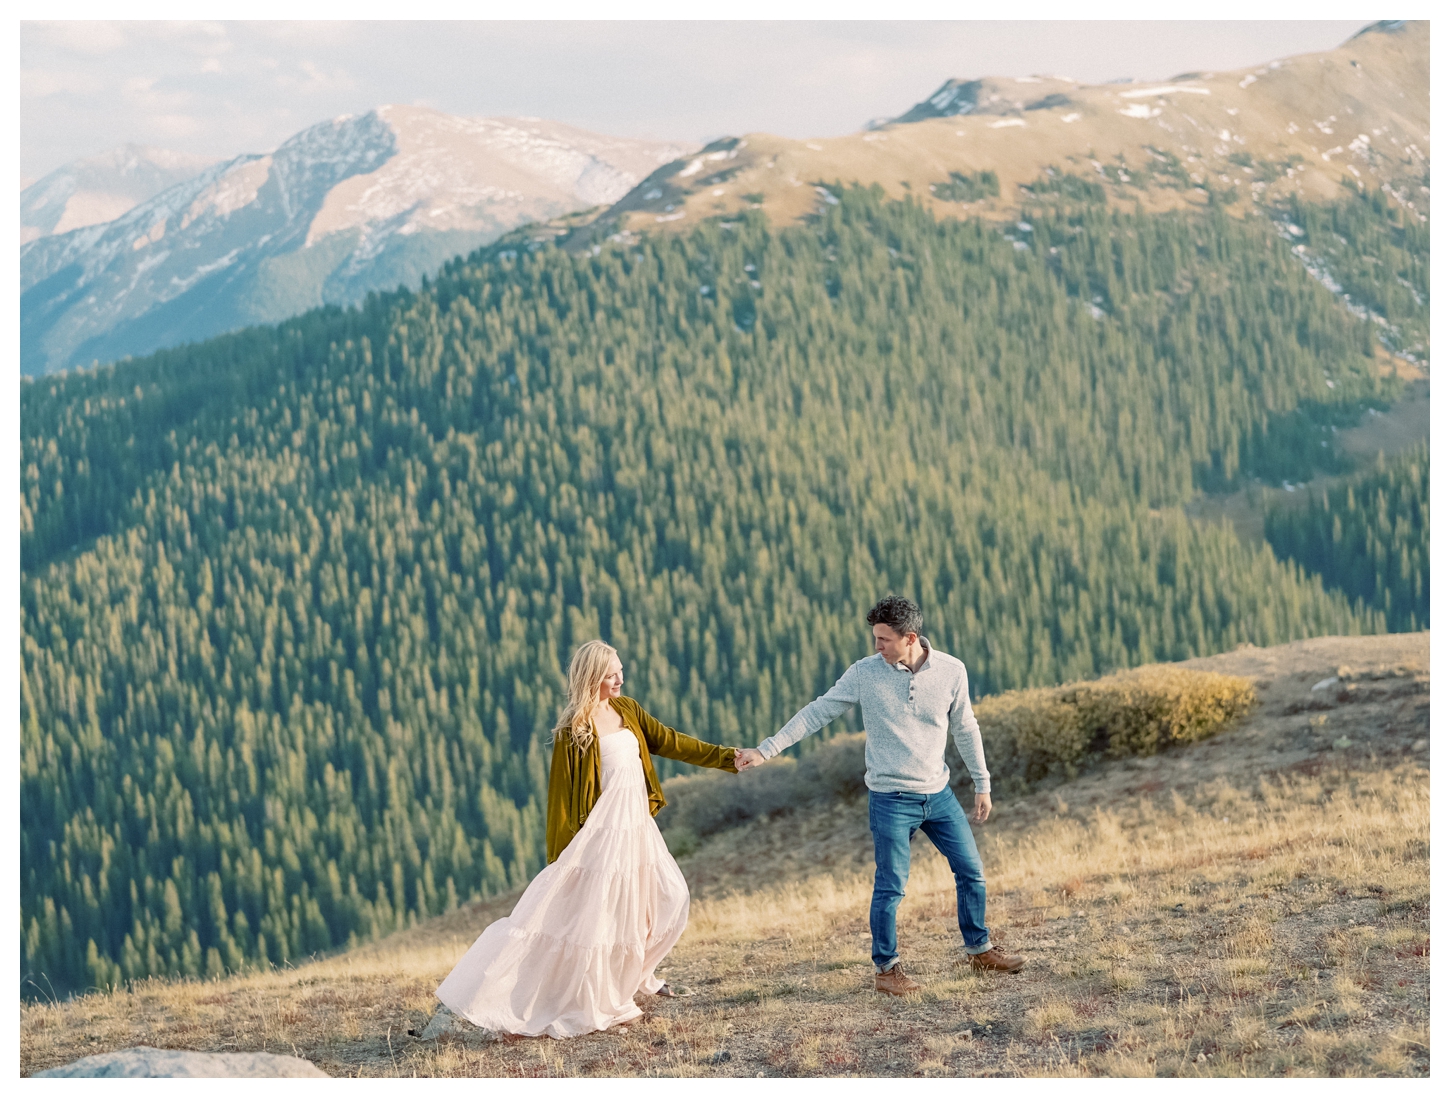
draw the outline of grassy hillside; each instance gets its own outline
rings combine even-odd
[[[752,821],[714,836],[681,862],[694,895],[689,930],[667,962],[667,976],[694,995],[646,1005],[646,1017],[631,1027],[578,1039],[416,1039],[435,1006],[431,991],[481,929],[511,908],[513,895],[467,906],[359,949],[246,975],[207,980],[141,980],[121,990],[21,1006],[21,1074],[127,1045],[300,1053],[336,1076],[848,1076],[1425,1076],[1429,1069],[1428,633],[1424,633],[1364,638],[1327,637],[1266,649],[1249,646],[1182,666],[1248,677],[1261,702],[1250,718],[1216,737],[1145,758],[1103,762],[1073,780],[1021,797],[999,797],[992,819],[976,829],[989,876],[988,920],[995,938],[1029,958],[1018,976],[979,975],[959,967],[952,884],[943,859],[920,841],[900,920],[904,963],[927,987],[899,1001],[872,992],[866,922],[871,856],[863,803],[850,797]]]
[[[151,974],[217,974],[371,938],[524,882],[541,863],[545,747],[571,645],[600,634],[625,652],[628,690],[664,721],[717,743],[757,742],[863,653],[862,610],[887,590],[904,590],[924,605],[934,641],[966,660],[978,692],[1037,686],[1148,662],[1321,634],[1382,631],[1383,611],[1358,605],[1294,565],[1182,514],[1197,490],[1339,469],[1334,430],[1393,397],[1402,383],[1380,374],[1375,325],[1345,312],[1268,228],[1218,214],[1123,214],[1071,204],[1028,212],[1013,241],[985,222],[937,221],[920,206],[849,188],[820,220],[777,232],[760,217],[586,255],[495,251],[449,265],[428,288],[22,388],[22,947],[26,974],[65,989]]]
[[[1238,71],[1188,73],[1157,83],[1087,85],[1066,78],[982,78],[974,113],[912,121],[834,138],[792,140],[757,132],[721,141],[650,176],[599,221],[607,232],[675,231],[711,218],[759,208],[780,225],[805,217],[825,202],[818,185],[841,181],[880,186],[893,197],[915,196],[943,217],[983,216],[1013,222],[1024,191],[1051,182],[1053,173],[1076,176],[1114,206],[1160,210],[1228,205],[1239,216],[1278,210],[1298,198],[1315,205],[1334,201],[1345,189],[1386,195],[1418,224],[1429,211],[1429,23],[1421,21],[1370,29],[1332,51],[1271,61]],[[950,186],[955,174],[970,177],[989,170],[1000,183],[996,192],[963,194]]]

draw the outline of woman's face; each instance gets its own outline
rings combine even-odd
[[[599,697],[601,701],[620,696],[624,677],[623,673],[622,664],[617,655],[611,657],[608,670],[605,678],[599,687]]]

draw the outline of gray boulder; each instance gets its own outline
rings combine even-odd
[[[35,1077],[165,1078],[278,1078],[295,1077],[328,1078],[327,1074],[303,1058],[257,1052],[209,1053],[139,1046],[86,1057],[66,1065],[35,1073]]]

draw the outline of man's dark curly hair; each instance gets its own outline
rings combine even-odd
[[[899,635],[914,633],[921,634],[923,619],[920,607],[908,598],[893,594],[883,598],[868,612],[867,619],[869,625],[886,624]]]

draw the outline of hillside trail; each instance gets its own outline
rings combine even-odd
[[[1059,1076],[1426,1075],[1429,1069],[1428,856],[1429,632],[1370,637],[1325,637],[1185,661],[1181,666],[1247,676],[1261,701],[1249,719],[1215,738],[1148,757],[1099,764],[1069,783],[997,802],[991,820],[976,828],[988,875],[992,937],[1029,960],[1019,975],[980,974],[963,967],[951,877],[936,850],[919,838],[899,922],[903,963],[925,990],[898,1000],[872,992],[866,917],[873,857],[860,799],[753,821],[709,839],[680,863],[694,895],[690,927],[659,974],[693,994],[672,1000],[640,999],[646,1015],[631,1026],[568,1041],[497,1037],[480,1032],[418,1040],[436,1005],[431,991],[486,924],[510,911],[516,893],[472,904],[360,948],[295,967],[204,982],[143,981],[124,991],[21,1007],[21,1074],[127,1045],[298,1053],[336,1076]]]

